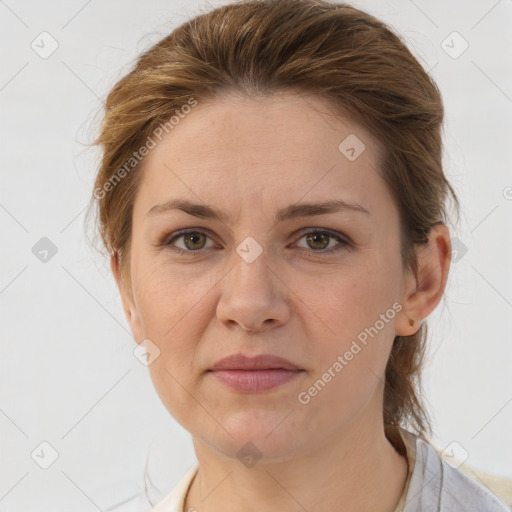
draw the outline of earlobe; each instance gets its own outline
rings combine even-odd
[[[415,334],[420,329],[422,317],[417,319],[409,317],[408,314],[402,311],[397,315],[397,319],[395,325],[395,335],[404,336],[410,336]]]
[[[415,334],[418,330],[422,320],[426,318],[435,308],[441,300],[446,286],[451,260],[451,244],[449,231],[445,224],[440,222],[431,227],[428,244],[417,248],[418,264],[417,280],[411,273],[407,275],[405,290],[402,302],[403,307],[397,319],[396,326],[396,335],[409,336]]]

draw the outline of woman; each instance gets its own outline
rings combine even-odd
[[[397,35],[375,18],[350,6],[313,0],[250,1],[222,7],[197,17],[178,28],[138,58],[135,69],[117,83],[108,96],[103,124],[97,140],[104,154],[92,197],[99,211],[99,232],[108,250],[129,326],[147,361],[154,386],[170,414],[191,433],[198,462],[154,511],[298,511],[508,511],[495,496],[441,460],[427,439],[432,430],[419,391],[419,376],[425,347],[426,319],[442,299],[450,266],[451,249],[446,201],[458,199],[444,174],[441,162],[443,107],[438,88]]]

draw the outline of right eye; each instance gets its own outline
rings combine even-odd
[[[172,235],[171,237],[164,240],[161,245],[168,247],[173,251],[183,254],[186,253],[191,253],[198,252],[205,248],[206,241],[209,237],[205,232],[189,229],[180,231]],[[178,247],[174,245],[174,242],[180,239],[183,239],[183,247]]]

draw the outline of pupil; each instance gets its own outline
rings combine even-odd
[[[313,234],[306,239],[308,239],[308,243],[312,241],[314,246],[315,242],[316,244],[317,242],[317,238],[320,237],[324,239],[324,243],[327,236],[328,235],[322,234]],[[319,248],[323,248],[325,247],[321,247]],[[316,247],[312,247],[314,248]]]
[[[188,234],[186,238],[187,241],[192,241],[192,245],[194,245],[196,242],[197,244],[197,238],[200,238],[201,235],[196,233],[197,234],[191,233],[193,234]],[[199,248],[201,248],[200,246]]]

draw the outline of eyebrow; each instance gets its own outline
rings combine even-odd
[[[347,211],[351,211],[370,215],[370,212],[364,207],[356,203],[350,203],[340,199],[321,202],[299,203],[292,204],[278,211],[275,216],[274,221],[274,225],[287,220],[297,218]],[[224,212],[215,207],[204,204],[197,204],[185,199],[174,199],[167,202],[153,206],[148,212],[147,217],[177,209],[195,217],[216,219],[224,223],[229,223],[229,216]]]

